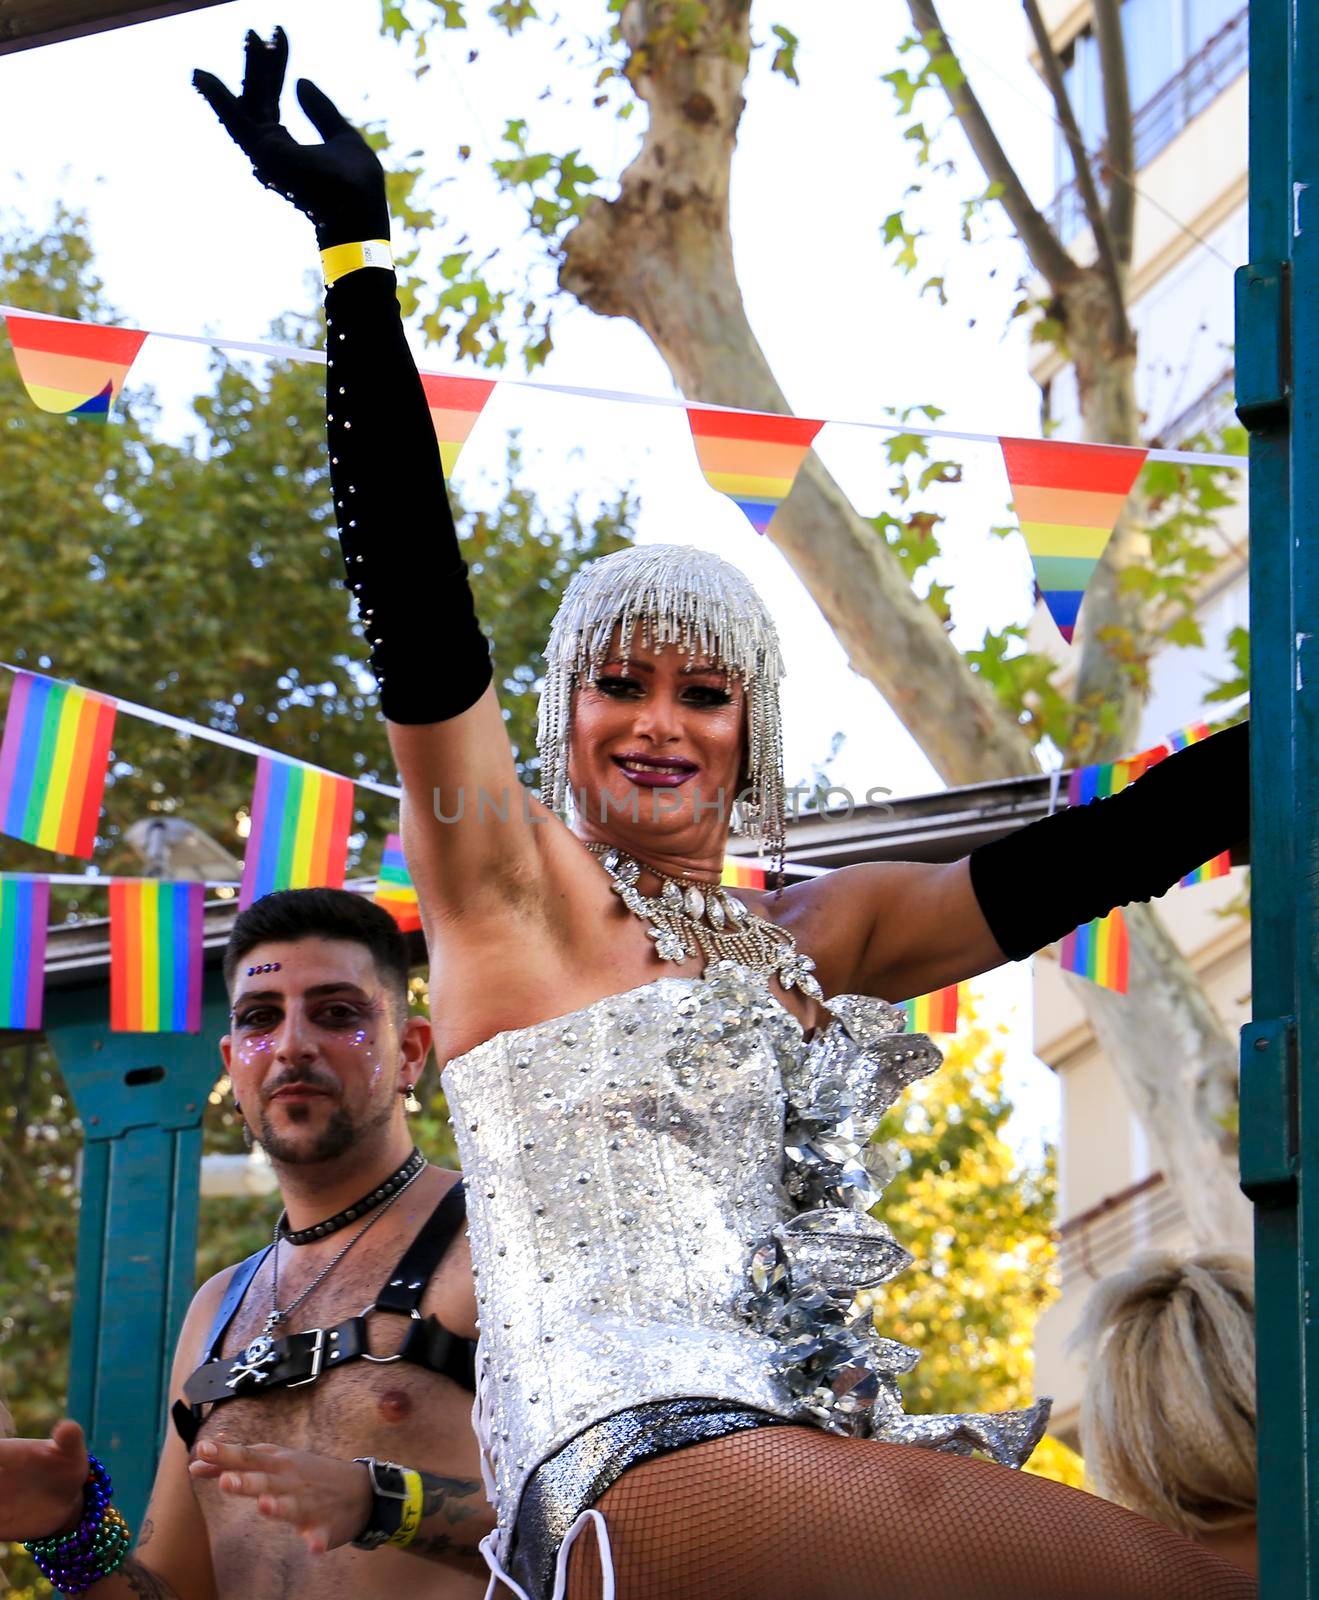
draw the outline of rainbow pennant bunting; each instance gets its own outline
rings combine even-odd
[[[31,400],[41,409],[51,413],[108,417],[112,401],[117,398],[148,332],[142,330],[51,320],[8,313],[5,320],[20,376]]]
[[[724,862],[720,881],[722,886],[726,887],[762,890],[766,887],[766,870],[752,865],[742,858],[726,857]]]
[[[1210,737],[1210,728],[1205,722],[1197,722],[1176,730],[1167,736],[1174,751],[1179,751]]]
[[[422,372],[421,379],[440,449],[443,471],[446,478],[451,474],[462,448],[495,386],[494,381]]]
[[[687,413],[701,470],[712,487],[730,497],[742,509],[757,532],[764,534],[780,504],[788,495],[808,449],[824,424],[819,421],[786,416],[751,415],[739,412],[688,407]]]
[[[199,1032],[201,1024],[204,943],[203,924],[205,886],[200,883],[113,879],[109,888],[110,929],[111,1029],[118,1032]]]
[[[907,1031],[917,1033],[953,1033],[957,1030],[959,1011],[959,985],[955,984],[906,1001]]]
[[[116,716],[116,701],[79,687],[27,673],[15,674],[0,749],[0,832],[49,850],[89,859],[93,852]]]
[[[276,889],[319,886],[342,887],[345,876],[348,838],[354,810],[354,786],[350,780],[307,765],[272,757],[259,757],[240,895],[240,909]]]
[[[386,840],[374,901],[388,911],[404,932],[414,931],[421,927],[418,897],[405,861],[399,834],[389,834]]]
[[[1128,932],[1121,908],[1116,908],[1105,917],[1083,925],[1064,937],[1060,947],[1060,962],[1062,969],[1091,980],[1099,986],[1120,993],[1127,993],[1129,953]]]
[[[1191,887],[1199,884],[1228,876],[1231,870],[1230,851],[1224,851],[1179,880],[1179,887]]]
[[[1064,639],[1071,643],[1083,594],[1146,458],[1147,450],[1004,437],[999,440],[1012,492],[1014,505],[1033,563],[1040,594]]]
[[[1068,805],[1085,804],[1095,799],[1108,797],[1115,794],[1140,777],[1154,765],[1166,758],[1170,752],[1166,745],[1157,745],[1126,759],[1079,768],[1070,774],[1068,784]]]
[[[42,1026],[45,953],[48,927],[50,883],[24,875],[1,875],[0,880],[0,1028],[37,1030]]]

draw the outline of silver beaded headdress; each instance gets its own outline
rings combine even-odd
[[[784,671],[777,632],[762,600],[744,574],[723,559],[692,546],[643,545],[612,553],[578,570],[570,582],[553,623],[546,651],[546,677],[539,710],[538,742],[541,762],[541,797],[552,810],[563,811],[568,797],[568,759],[573,693],[581,681],[597,672],[606,658],[616,628],[625,649],[635,635],[647,649],[674,644],[691,656],[702,655],[739,678],[745,692],[747,721],[746,796],[736,808],[734,827],[779,858],[784,848],[784,781],[779,686]]]

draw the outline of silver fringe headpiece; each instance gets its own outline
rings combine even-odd
[[[673,642],[691,657],[701,655],[738,677],[744,688],[747,720],[746,793],[735,808],[735,831],[760,841],[762,849],[781,859],[785,841],[785,799],[779,685],[784,670],[777,632],[762,600],[744,574],[723,559],[692,546],[643,545],[612,553],[580,569],[572,578],[554,620],[546,650],[546,677],[539,710],[538,742],[541,764],[541,797],[552,810],[563,812],[569,795],[568,758],[574,690],[604,664],[616,628],[624,646],[637,634],[646,648],[661,648]]]

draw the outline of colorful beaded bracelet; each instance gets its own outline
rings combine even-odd
[[[84,1507],[78,1526],[67,1534],[28,1541],[26,1547],[39,1569],[53,1587],[65,1594],[79,1594],[118,1569],[127,1557],[133,1538],[124,1517],[110,1504],[113,1491],[112,1479],[96,1456],[89,1455],[89,1474],[84,1490]]]

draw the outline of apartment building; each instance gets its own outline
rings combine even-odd
[[[1136,129],[1136,225],[1131,300],[1139,342],[1139,391],[1151,440],[1172,448],[1231,419],[1234,267],[1247,258],[1247,7],[1238,0],[1125,0],[1122,11]],[[1037,1388],[1056,1397],[1056,1432],[1074,1442],[1082,1373],[1063,1348],[1091,1285],[1144,1249],[1190,1245],[1185,1220],[1121,1084],[1099,1047],[1074,990],[1051,956],[1035,959],[1035,1050],[1059,1075],[1062,1098],[1059,1200],[1061,1299],[1042,1317],[1036,1334]],[[1197,598],[1204,646],[1163,651],[1153,665],[1153,691],[1141,728],[1143,745],[1203,715],[1203,695],[1214,679],[1228,676],[1226,642],[1231,628],[1247,623],[1245,485],[1241,504],[1223,513],[1213,535],[1224,558]],[[1232,1031],[1250,1014],[1249,931],[1243,920],[1219,914],[1242,890],[1240,871],[1227,879],[1166,895],[1159,910]],[[1089,0],[1044,0],[1045,19],[1066,66],[1069,88],[1089,150],[1100,151],[1105,141],[1100,73]],[[1060,437],[1080,437],[1075,374],[1052,352],[1041,356],[1034,372]],[[1066,148],[1057,134],[1052,214],[1068,245],[1084,257],[1089,242]],[[1050,626],[1037,617],[1038,647],[1049,644]]]

